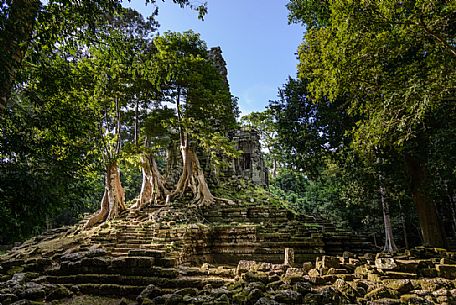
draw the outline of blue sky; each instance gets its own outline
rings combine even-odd
[[[169,1],[164,2],[158,1],[159,11],[158,20],[160,24],[159,32],[172,31],[185,31],[190,29],[201,34],[201,38],[207,43],[208,47],[221,46],[227,64],[229,81],[232,94],[238,97],[241,111],[246,114],[252,111],[262,111],[270,99],[274,101],[277,97],[277,91],[286,81],[289,75],[295,76],[297,61],[295,54],[298,46],[302,39],[304,28],[298,25],[288,25],[286,4],[288,0],[208,0],[208,6],[209,10],[203,21],[197,19],[197,13],[187,8],[183,9]],[[144,6],[145,1],[134,0],[128,5],[139,11],[144,15],[149,15],[153,9],[152,5]]]

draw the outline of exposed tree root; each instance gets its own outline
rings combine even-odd
[[[207,183],[205,179],[204,174],[199,162],[197,155],[190,148],[183,146],[181,148],[183,168],[182,173],[176,187],[176,190],[171,194],[171,198],[181,197],[189,188],[194,195],[194,199],[193,203],[200,205],[209,205],[213,203],[215,199],[210,191]]]
[[[145,154],[141,156],[141,161],[142,171],[143,177],[141,190],[140,194],[132,208],[138,208],[140,209],[150,204],[155,204],[161,201],[164,202],[168,193],[167,189],[166,189],[164,180],[159,171],[154,157],[149,154]]]
[[[107,172],[105,179],[105,189],[101,203],[101,209],[86,222],[84,229],[90,228],[98,224],[114,218],[118,215],[121,211],[126,210],[125,201],[125,195],[124,190],[121,184],[120,177],[120,171],[116,162],[114,162],[106,167]]]

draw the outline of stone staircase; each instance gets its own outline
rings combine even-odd
[[[203,216],[211,225],[211,232],[209,238],[209,250],[213,263],[236,264],[240,259],[253,260],[277,263],[283,262],[285,248],[294,248],[295,259],[297,263],[314,260],[318,256],[324,254],[336,255],[348,251],[359,253],[374,251],[372,245],[366,237],[356,235],[350,232],[337,229],[332,223],[317,217],[306,215],[296,215],[282,207],[266,206],[250,203],[235,203],[219,202],[216,208],[207,209],[203,211]]]

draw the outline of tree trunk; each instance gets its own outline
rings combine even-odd
[[[101,209],[86,222],[83,229],[88,229],[99,223],[115,218],[121,211],[126,210],[125,201],[125,195],[123,187],[121,186],[120,175],[120,171],[116,162],[114,162],[107,166],[106,171],[107,169],[105,180],[105,189],[101,203]]]
[[[20,67],[22,61],[29,44],[29,41],[33,31],[33,27],[37,16],[40,5],[40,1],[32,0],[13,0],[11,3],[9,14],[4,26],[4,31],[0,35],[0,42],[2,46],[2,51],[0,55],[0,70],[2,70],[0,78],[0,114],[4,110],[10,97],[16,76],[17,71]]]
[[[158,169],[155,159],[152,155],[148,154],[143,154],[141,157],[141,162],[143,178],[142,183],[141,191],[136,203],[132,208],[138,208],[140,209],[149,204],[156,203],[161,201],[164,202],[166,198],[165,198],[168,192],[166,189],[164,180],[161,175]]]
[[[273,158],[273,166],[272,173],[272,177],[275,178],[277,177],[277,162],[275,158]]]
[[[410,155],[406,155],[405,159],[410,177],[412,198],[416,206],[417,213],[419,218],[421,231],[424,245],[426,246],[439,247],[445,247],[445,241],[443,233],[435,204],[426,194],[425,188],[426,178],[425,171],[420,163]]]
[[[194,203],[199,204],[207,205],[213,203],[215,198],[211,193],[208,186],[204,176],[204,173],[201,167],[197,156],[195,152],[186,146],[182,146],[181,149],[183,168],[181,176],[177,184],[176,189],[171,196],[173,198],[181,196],[189,189],[191,190],[194,196]]]
[[[385,239],[384,252],[393,253],[397,252],[397,247],[395,244],[394,240],[392,227],[390,218],[389,205],[388,201],[386,199],[386,194],[381,175],[380,176],[380,194],[381,198],[384,221]]]
[[[410,248],[409,245],[408,241],[407,228],[405,217],[402,213],[401,218],[402,227],[403,231],[404,243],[405,248],[408,249]]]

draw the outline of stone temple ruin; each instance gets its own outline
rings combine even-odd
[[[240,276],[244,277],[250,274],[242,265],[254,266],[251,261],[262,262],[259,266],[264,280],[269,278],[265,272],[271,272],[271,281],[277,281],[287,269],[301,271],[291,266],[308,266],[320,256],[339,255],[346,251],[353,253],[363,253],[373,251],[372,245],[367,238],[337,228],[332,223],[313,215],[296,215],[278,203],[272,204],[267,196],[261,198],[253,195],[247,198],[234,200],[218,199],[212,206],[192,206],[184,200],[167,205],[147,206],[141,210],[131,209],[122,212],[118,218],[87,231],[80,230],[86,220],[73,227],[57,229],[40,236],[33,238],[0,258],[0,303],[10,304],[19,299],[50,301],[84,295],[106,296],[139,300],[137,304],[248,304],[228,299],[221,303],[213,299],[205,303],[197,301],[201,294],[211,291],[218,299],[217,290],[234,284]],[[232,162],[236,175],[260,185],[267,184],[267,173],[264,166],[257,133],[241,130],[233,137],[243,153],[242,157]],[[171,295],[177,291],[184,291],[193,295],[186,303],[143,303],[142,298],[159,298],[163,295]]]
[[[268,196],[262,198],[252,195],[243,199],[218,199],[211,206],[193,206],[187,201],[181,200],[168,204],[147,206],[141,210],[131,209],[122,212],[116,219],[86,231],[81,229],[86,220],[73,227],[57,229],[41,236],[33,238],[0,258],[0,303],[9,304],[18,299],[38,300],[70,297],[77,294],[118,296],[134,299],[148,289],[155,289],[153,293],[157,296],[171,293],[179,289],[205,290],[208,286],[215,289],[234,282],[239,262],[247,260],[276,264],[284,270],[290,265],[313,261],[319,256],[341,254],[345,251],[360,253],[373,250],[368,239],[340,229],[328,221],[312,215],[297,215],[279,203],[271,203]],[[233,139],[242,153],[241,157],[232,162],[232,177],[245,179],[263,187],[268,184],[268,175],[261,151],[258,133],[243,129],[234,133]],[[212,302],[203,304],[232,304],[227,301],[216,303]],[[224,61],[219,60],[220,68],[223,73]],[[214,55],[221,54],[215,49]]]
[[[234,133],[233,140],[236,144],[236,148],[242,152],[242,155],[237,159],[233,160],[233,172],[239,177],[251,182],[255,185],[266,186],[269,184],[268,175],[268,169],[266,168],[261,149],[260,139],[258,133],[254,130],[250,128],[243,128]]]

